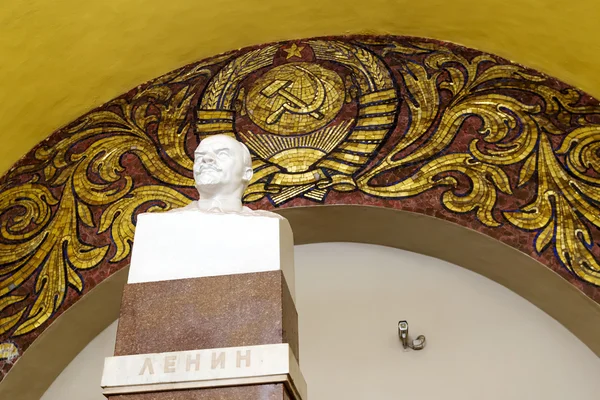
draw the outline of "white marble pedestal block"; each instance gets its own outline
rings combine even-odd
[[[282,270],[292,296],[294,298],[294,286],[293,233],[287,220],[276,217],[236,214],[214,214],[202,212],[171,212],[167,213],[145,213],[138,216],[128,280],[128,284],[213,276]]]

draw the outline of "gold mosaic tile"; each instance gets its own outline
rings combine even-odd
[[[450,47],[421,42],[418,54],[405,53],[412,47],[397,44],[393,38],[382,38],[373,46],[354,40],[319,39],[267,45],[235,53],[172,72],[84,116],[60,132],[60,140],[43,143],[9,173],[0,193],[0,215],[5,223],[0,226],[0,334],[12,340],[42,328],[58,311],[70,289],[80,294],[86,289],[82,271],[125,262],[131,251],[135,216],[141,210],[166,210],[188,204],[192,190],[190,147],[199,139],[221,132],[242,140],[252,150],[255,173],[246,193],[245,202],[266,201],[275,207],[302,197],[305,201],[326,203],[328,194],[354,192],[372,199],[409,199],[435,189],[441,193],[438,206],[446,212],[472,215],[473,221],[487,229],[503,225],[514,232],[535,232],[532,251],[542,254],[554,252],[557,262],[588,285],[600,285],[600,266],[593,236],[600,228],[600,108],[573,88],[561,87],[537,73],[483,54],[467,58]],[[19,350],[6,342],[0,344],[0,359]],[[28,285],[32,288],[27,296],[17,291]],[[500,199],[511,204],[511,208],[499,208]],[[527,190],[529,198],[518,197]]]

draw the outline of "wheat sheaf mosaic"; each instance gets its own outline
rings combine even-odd
[[[225,133],[243,141],[252,152],[254,175],[243,199],[249,207],[263,209],[344,204],[368,205],[410,211],[448,220],[495,238],[543,263],[596,302],[600,301],[600,107],[597,100],[557,80],[495,56],[443,42],[405,37],[362,36],[317,38],[263,45],[234,51],[178,69],[142,85],[88,113],[49,136],[9,170],[0,183],[0,361],[3,376],[46,326],[92,288],[128,263],[137,214],[181,207],[196,198],[192,176],[193,150],[202,138]]]

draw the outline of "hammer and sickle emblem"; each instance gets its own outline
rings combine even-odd
[[[294,82],[287,80],[275,80],[263,89],[261,90],[261,94],[269,98],[279,95],[286,99],[286,102],[284,103],[269,115],[266,120],[267,125],[275,124],[283,115],[286,111],[295,114],[307,114],[316,119],[321,119],[325,116],[319,110],[322,106],[324,102],[326,94],[325,88],[323,83],[320,78],[310,71],[297,65],[296,68],[306,73],[314,84],[315,92],[313,100],[308,103],[292,94],[286,89]]]

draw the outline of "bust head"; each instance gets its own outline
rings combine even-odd
[[[248,148],[242,143],[227,135],[220,134],[205,138],[195,150],[193,171],[195,183],[201,200],[215,199],[221,201],[237,201],[241,202],[241,198],[253,174],[251,157]]]

